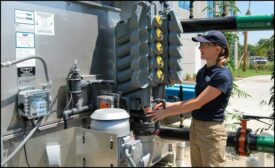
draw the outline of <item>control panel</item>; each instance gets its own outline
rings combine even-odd
[[[32,90],[27,90],[19,91],[18,96],[18,105],[19,115],[20,115],[29,119],[32,119],[44,116],[48,114],[49,114],[49,109],[50,99],[49,90],[45,89],[30,89]]]

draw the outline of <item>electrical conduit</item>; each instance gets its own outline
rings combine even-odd
[[[1,161],[1,167],[5,165],[10,159],[14,157],[16,153],[20,151],[20,150],[30,138],[35,132],[38,128],[42,122],[46,117],[45,115],[42,119],[41,117],[40,119],[36,125],[30,132],[26,137],[14,150],[4,161]]]

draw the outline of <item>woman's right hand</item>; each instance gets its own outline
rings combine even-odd
[[[163,109],[164,107],[163,108],[163,103],[159,103],[154,107],[154,111],[155,110]],[[166,108],[173,106],[173,103],[169,102],[166,102]]]

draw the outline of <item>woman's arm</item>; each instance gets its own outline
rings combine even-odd
[[[176,106],[182,103],[185,103],[185,101],[179,101],[177,102],[166,102],[166,108],[167,108],[171,107]],[[163,109],[163,103],[161,103],[157,104],[154,108],[154,110],[155,110]]]
[[[171,106],[165,109],[149,111],[147,112],[148,114],[147,115],[149,118],[150,116],[153,121],[157,121],[163,119],[168,116],[173,115],[177,115],[183,113],[192,111],[200,108],[217,97],[221,94],[221,91],[218,89],[211,86],[208,86],[197,98],[189,100],[190,101],[184,102],[179,102],[181,103],[176,102],[173,106]]]

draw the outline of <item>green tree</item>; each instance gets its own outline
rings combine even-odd
[[[224,15],[225,13],[226,15],[226,10],[229,10],[227,11],[233,13],[234,17],[239,11],[240,14],[240,10],[236,7],[235,2],[235,1],[230,0],[232,1],[214,1],[214,6],[209,6],[205,7],[202,11],[208,10],[206,11],[209,13],[213,13],[213,16],[216,17],[220,17]],[[218,8],[217,10],[215,7],[216,5]]]
[[[234,16],[236,16],[239,11],[240,13],[240,10],[236,7],[235,2],[235,1],[214,1],[214,6],[208,6],[203,9],[202,12],[206,10],[208,11],[206,12],[213,13],[214,15],[214,17],[219,17],[224,16],[226,10],[233,13]],[[237,39],[239,39],[237,34],[232,32],[224,32],[224,33],[226,37],[231,51],[234,51],[234,41]],[[231,96],[235,96],[236,95],[239,97],[249,97],[250,95],[243,91],[238,88],[237,83],[236,85],[233,81],[233,88]],[[233,70],[234,65],[233,60],[233,52],[230,52],[230,59],[228,63],[228,67],[232,74],[233,76],[233,74],[234,68]],[[217,11],[215,7],[216,5],[218,6],[218,10]],[[233,77],[234,79],[234,76]]]
[[[239,43],[238,44],[238,56],[241,56],[243,54],[243,50],[244,46]]]
[[[248,49],[248,56],[258,56],[257,49],[254,45],[248,44],[247,51]]]
[[[259,51],[261,55],[261,56],[274,57],[274,34],[268,39],[260,39],[257,44],[257,50],[259,50]]]
[[[274,107],[274,83],[270,90],[271,96],[268,104],[272,106],[273,107],[273,111],[275,110]],[[273,69],[271,77],[272,80],[274,80],[274,69]],[[273,112],[272,117],[274,117],[274,112]]]
[[[240,13],[240,10],[236,7],[235,2],[236,1],[214,1],[214,6],[209,6],[205,7],[202,11],[208,10],[206,11],[209,13],[213,13],[214,17],[219,17],[229,15],[227,14],[232,13],[235,17],[239,11]],[[239,39],[237,34],[232,32],[224,32],[225,35],[227,39],[230,51],[234,51],[234,41]],[[233,57],[234,59],[233,53],[235,52],[230,52],[230,59],[228,63],[228,64],[230,67],[229,68],[233,70],[234,64],[234,62]],[[216,5],[219,8],[217,9],[216,10]]]
[[[267,56],[272,56],[274,60],[274,34],[268,39],[263,39],[259,40],[258,45],[258,49],[261,49],[265,48],[267,52],[266,53]],[[273,107],[273,111],[275,110],[274,107],[274,83],[273,85],[270,89],[271,96],[269,100],[268,105],[272,106]],[[274,80],[274,66],[271,74],[271,80]],[[274,117],[274,113],[273,112],[272,117]]]

